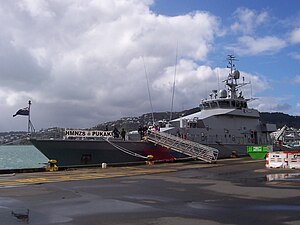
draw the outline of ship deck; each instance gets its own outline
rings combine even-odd
[[[281,169],[266,169],[264,160],[253,160],[247,157],[218,160],[217,164],[209,164],[198,161],[175,163],[118,167],[72,169],[52,172],[0,174],[0,224],[66,224],[70,225],[117,224],[212,224],[300,224],[300,189],[299,170]]]

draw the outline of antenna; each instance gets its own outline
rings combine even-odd
[[[29,135],[31,132],[35,132],[34,126],[33,125],[31,121],[30,115],[30,111],[31,105],[32,103],[30,99],[28,102],[28,113],[29,111],[28,116],[28,131]]]
[[[218,75],[217,73],[218,83],[218,90],[220,90],[220,72],[218,68]]]
[[[31,104],[31,100],[29,100],[28,103],[28,112],[29,110],[28,117],[28,133],[30,133],[30,126],[31,122],[30,117],[30,110]]]
[[[148,93],[150,104],[152,115],[152,120],[153,124],[155,123],[153,109],[153,107],[150,93],[149,84],[148,77],[145,64],[144,59],[144,57],[142,57],[143,61],[144,68],[147,84]]]
[[[177,65],[178,49],[178,42],[177,40],[176,52],[174,72],[173,88],[172,93],[171,108],[170,117],[170,121],[172,120],[173,106],[175,91],[176,73],[177,75]]]
[[[252,85],[251,76],[250,78],[250,96],[251,100],[253,95],[252,94]]]

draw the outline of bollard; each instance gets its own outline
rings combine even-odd
[[[153,165],[154,163],[153,158],[155,157],[152,155],[147,155],[146,165]]]
[[[229,156],[232,158],[237,158],[238,156],[237,152],[236,151],[232,151],[231,155]]]
[[[58,171],[58,168],[56,164],[57,162],[57,160],[53,159],[52,159],[48,161],[48,165],[45,169],[47,170],[45,171],[55,172],[53,171]]]

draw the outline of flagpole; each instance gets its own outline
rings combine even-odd
[[[28,108],[29,112],[28,117],[28,133],[30,133],[30,127],[31,123],[30,118],[30,112],[31,100],[29,100],[28,103]]]

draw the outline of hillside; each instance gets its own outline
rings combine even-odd
[[[261,120],[262,122],[271,123],[272,123],[276,124],[277,128],[280,128],[286,125],[289,127],[293,127],[299,129],[300,129],[300,116],[293,116],[286,114],[278,112],[268,113],[270,112],[262,112],[261,114],[260,112]]]
[[[130,131],[137,130],[140,125],[151,124],[152,124],[152,115],[151,113],[147,113],[142,115],[138,117],[125,117],[115,121],[111,121],[99,124],[93,128],[101,130],[104,130],[107,126],[109,130],[115,126],[118,128],[123,128],[128,131]],[[172,115],[172,119],[178,118],[178,117],[186,115],[200,111],[199,110],[199,108],[195,108],[187,110],[186,110],[179,112],[173,112]],[[155,121],[164,120],[169,120],[170,118],[170,112],[155,112],[154,115]]]

